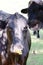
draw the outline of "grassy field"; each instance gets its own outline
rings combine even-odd
[[[39,39],[35,36],[33,36],[33,32],[31,31],[30,30],[31,36],[31,41],[32,45],[31,43],[31,48],[27,62],[27,65],[43,65],[43,31],[41,29],[40,31],[40,38]]]

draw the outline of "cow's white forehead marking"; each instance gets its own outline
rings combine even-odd
[[[17,23],[19,27],[23,29],[26,25],[25,22],[24,23],[22,19],[19,19]]]
[[[21,18],[19,19],[17,19],[15,30],[15,35],[21,39],[22,37],[22,31],[26,25],[25,21]]]

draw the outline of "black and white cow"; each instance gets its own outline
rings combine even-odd
[[[14,60],[14,64],[17,65],[15,64],[19,65],[17,64],[22,65],[26,65],[26,63],[28,56],[31,45],[31,38],[27,24],[27,19],[23,16],[18,13],[14,13],[16,14],[12,15],[8,18],[9,20],[8,26],[11,28],[12,28],[13,32],[12,31],[12,36],[13,40],[11,45],[10,52],[14,54],[16,51],[17,50],[21,50],[22,52],[23,53],[19,56],[21,57],[17,56],[19,58],[16,64]],[[14,57],[14,56],[13,55],[13,57]]]
[[[7,47],[6,45],[4,50],[4,47],[3,49],[4,45],[3,47],[1,44],[2,48],[0,46],[0,53],[1,57],[2,57],[2,60],[1,59],[0,63],[2,63],[1,61],[3,60],[3,63],[4,64],[0,64],[1,65],[26,65],[27,60],[31,46],[31,37],[29,31],[29,29],[27,25],[27,19],[18,13],[14,13],[16,14],[10,16],[8,19],[8,24],[6,28],[6,32],[7,34],[5,36],[4,34],[5,38],[6,36],[7,35]],[[2,41],[2,45],[4,43],[5,45],[6,43]],[[2,51],[4,52],[2,54],[2,55],[1,54]],[[3,58],[5,57],[5,60],[4,61]],[[1,23],[3,24],[3,20]],[[4,54],[5,53],[5,56],[4,55],[3,57]],[[1,48],[2,50],[1,52]],[[20,55],[19,53],[20,51]],[[1,24],[0,23],[0,25],[1,25]],[[2,24],[2,26],[3,26],[3,25]],[[4,29],[3,30],[4,32]],[[3,38],[4,40],[4,37]],[[9,44],[8,45],[8,43],[9,43]],[[7,49],[6,50],[6,48],[7,48]],[[7,51],[8,52],[6,52],[6,51]],[[7,53],[7,56],[6,54]],[[6,39],[5,39],[5,40],[6,40]]]

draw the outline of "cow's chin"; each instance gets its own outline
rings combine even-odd
[[[35,27],[37,25],[30,25],[29,27],[30,29]]]
[[[36,20],[32,20],[28,23],[29,27],[29,28],[33,28],[38,24],[39,26],[40,21]]]

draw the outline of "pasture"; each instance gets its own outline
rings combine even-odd
[[[33,32],[34,31],[30,31],[31,35],[31,39],[32,45],[31,43],[31,48],[27,62],[27,65],[43,65],[43,30],[40,30],[40,38],[38,39],[36,35],[34,37]]]

